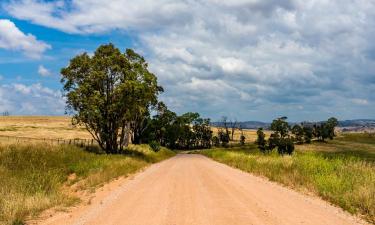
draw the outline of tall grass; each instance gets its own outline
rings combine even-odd
[[[375,223],[375,164],[370,161],[364,160],[359,157],[340,154],[317,152],[310,151],[306,152],[297,151],[293,156],[280,156],[276,153],[266,154],[260,153],[253,144],[248,149],[244,150],[212,149],[201,153],[218,161],[251,173],[269,178],[271,180],[302,191],[312,192],[354,214],[361,214],[369,221]]]
[[[10,224],[22,221],[29,216],[34,216],[43,210],[58,205],[65,206],[73,204],[80,200],[75,197],[70,195],[68,191],[64,191],[64,187],[76,184],[82,189],[93,188],[116,177],[133,173],[151,163],[160,161],[175,154],[171,150],[163,149],[157,153],[152,151],[145,145],[133,147],[127,150],[126,155],[108,155],[91,153],[84,151],[76,146],[37,145],[35,145],[0,145],[0,224]]]

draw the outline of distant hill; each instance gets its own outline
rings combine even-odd
[[[357,119],[355,120],[349,120],[339,121],[339,127],[375,127],[375,120],[369,119]]]
[[[365,127],[370,128],[375,128],[375,120],[373,119],[356,119],[354,120],[347,120],[339,121],[339,127],[356,127],[361,128]],[[257,129],[261,127],[266,129],[269,128],[271,123],[256,121],[245,121],[243,122],[238,122],[238,124],[241,128],[246,129]],[[214,126],[220,127],[224,126],[222,122],[212,122],[211,124]],[[289,122],[290,125],[296,124],[293,122]]]

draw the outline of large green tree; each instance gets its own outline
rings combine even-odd
[[[67,105],[67,111],[73,113],[73,122],[77,124],[83,124],[102,148],[108,153],[118,153],[130,140],[131,136],[135,133],[137,134],[142,131],[145,119],[149,116],[149,107],[157,103],[157,95],[163,90],[157,83],[157,79],[155,75],[148,70],[148,66],[144,58],[128,48],[124,54],[112,44],[100,46],[95,52],[93,56],[83,53],[71,59],[69,65],[61,70],[62,78],[61,80]]]

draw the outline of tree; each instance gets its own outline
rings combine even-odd
[[[303,127],[297,124],[295,124],[292,128],[291,130],[298,144],[299,143],[303,143],[304,132]]]
[[[219,147],[220,145],[220,141],[218,137],[217,136],[213,136],[215,137],[212,137],[212,142],[215,147]]]
[[[246,137],[242,134],[241,133],[240,140],[240,144],[241,146],[245,145],[245,143]]]
[[[221,143],[223,147],[228,147],[228,146],[230,139],[229,134],[224,130],[220,128],[218,131],[218,136]]]
[[[288,135],[290,128],[287,122],[286,121],[287,117],[281,117],[272,121],[270,129],[275,132],[279,134],[281,137],[282,138],[286,137]]]
[[[128,48],[124,54],[112,44],[100,46],[95,52],[93,56],[84,53],[71,59],[69,65],[61,70],[64,95],[66,97],[67,111],[74,114],[73,119],[73,123],[78,124],[83,124],[102,148],[108,153],[118,153],[122,148],[128,144],[131,133],[135,132],[137,136],[143,128],[145,119],[148,115],[149,107],[157,103],[157,95],[164,90],[157,83],[157,79],[155,75],[148,71],[148,66],[144,58]]]
[[[229,137],[228,138],[228,143],[230,139],[230,136],[229,125],[228,118],[225,116],[223,116],[221,122],[223,127],[225,131],[225,136]]]
[[[268,147],[271,151],[276,147],[279,154],[283,155],[286,154],[292,154],[294,150],[294,144],[293,139],[289,136],[290,128],[288,122],[286,122],[287,117],[282,117],[272,121],[271,128],[273,132],[270,137],[269,139],[269,143]]]
[[[234,140],[234,136],[235,130],[237,127],[238,121],[236,120],[230,120],[229,122],[229,126],[231,129],[231,138],[232,142]]]
[[[259,128],[257,131],[257,137],[256,144],[257,144],[260,151],[262,152],[266,152],[267,148],[266,147],[267,141],[266,143],[265,135],[263,131],[263,128]]]
[[[326,124],[328,131],[329,135],[328,135],[331,140],[335,137],[335,128],[338,124],[338,120],[334,117],[332,117],[327,120]]]
[[[310,126],[304,125],[304,124],[302,125],[303,129],[303,138],[305,143],[311,143],[311,142],[313,135],[313,128]]]
[[[326,139],[330,137],[330,130],[326,123],[319,123],[314,125],[314,131],[313,133],[315,137],[319,140],[324,142],[325,140]]]
[[[174,149],[183,149],[206,148],[211,148],[212,132],[210,126],[210,120],[208,119],[201,118],[198,113],[189,112],[179,116],[175,113],[169,110],[164,103],[159,102],[156,108],[157,112],[148,123],[147,129],[143,132],[142,139],[143,142],[148,143],[155,141],[164,146]]]

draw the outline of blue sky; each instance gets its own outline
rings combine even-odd
[[[121,49],[132,48],[146,57],[152,70],[157,76],[165,91],[160,97],[171,109],[181,113],[188,111],[196,111],[215,120],[225,115],[233,119],[269,121],[278,116],[288,116],[292,121],[311,120],[322,120],[334,115],[340,119],[375,118],[375,14],[375,2],[366,0],[308,0],[304,1],[290,0],[241,0],[223,1],[215,0],[179,1],[163,0],[159,1],[147,0],[132,1],[126,0],[107,1],[93,0],[62,0],[54,1],[32,0],[1,0],[0,5],[0,111],[9,111],[13,114],[59,115],[64,113],[64,101],[61,97],[59,70],[69,63],[69,59],[82,52],[92,53],[99,45],[111,42]]]

